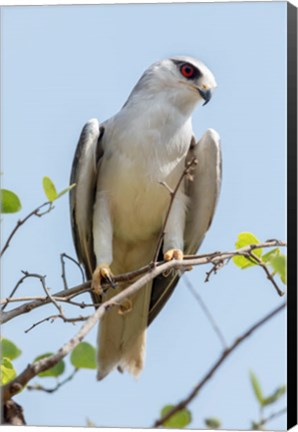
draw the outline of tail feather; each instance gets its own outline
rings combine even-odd
[[[131,308],[128,312],[121,313],[118,307],[114,307],[105,314],[100,323],[98,335],[98,373],[97,378],[102,379],[117,366],[122,371],[126,370],[134,376],[138,376],[142,369],[144,364],[146,335],[146,331],[148,319],[148,314],[151,294],[152,282],[150,282],[137,293],[129,299],[131,303]],[[117,294],[113,290],[112,295]]]

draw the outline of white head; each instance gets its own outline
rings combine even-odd
[[[212,93],[217,84],[211,71],[202,62],[190,57],[182,56],[180,57],[174,57],[160,61],[155,63],[146,70],[134,88],[126,104],[133,101],[139,97],[150,99],[158,97],[161,94],[169,100],[171,104],[175,105],[182,108],[188,106],[192,109],[199,101],[203,101],[204,105],[211,99]]]

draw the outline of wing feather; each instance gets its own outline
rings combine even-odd
[[[190,205],[186,215],[186,220],[184,236],[184,250],[185,254],[194,254],[199,248],[212,222],[216,207],[221,187],[222,167],[220,141],[219,135],[213,129],[208,129],[200,140],[196,145],[191,145],[189,152],[187,156],[187,161],[193,157],[197,158],[198,163],[194,172],[192,181],[186,179],[186,192],[189,197]]]
[[[191,180],[185,179],[185,189],[189,199],[189,204],[186,216],[186,221],[184,235],[184,254],[194,254],[199,248],[212,221],[215,211],[220,191],[222,171],[221,166],[221,158],[220,139],[218,133],[209,128],[197,144],[193,137],[190,146],[189,151],[186,157],[186,162],[196,157],[198,161]],[[161,276],[155,279],[153,284],[151,298],[148,320],[148,325],[152,322],[163,307],[173,292],[179,280],[180,274],[176,273],[167,277]]]
[[[95,267],[95,259],[93,247],[92,222],[94,200],[97,176],[101,158],[103,154],[103,150],[101,144],[101,139],[104,132],[97,119],[92,119],[86,123],[81,133],[77,146],[73,162],[70,181],[72,185],[74,182],[77,186],[70,191],[70,207],[73,238],[78,258],[84,267],[88,278],[90,278]]]

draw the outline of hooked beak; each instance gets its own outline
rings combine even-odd
[[[212,91],[209,89],[205,90],[207,89],[202,89],[198,88],[198,91],[201,96],[205,101],[203,104],[203,106],[207,104],[210,100],[212,96]]]

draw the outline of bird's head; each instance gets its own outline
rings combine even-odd
[[[186,111],[191,111],[198,102],[202,101],[204,106],[210,101],[213,91],[216,86],[216,82],[212,73],[205,64],[191,57],[182,56],[169,58],[155,63],[146,70],[133,90],[129,100],[140,97],[145,98],[152,98],[156,101],[159,96],[168,99],[170,103]]]
[[[213,74],[202,62],[190,57],[175,57],[161,62],[162,68],[164,68],[166,74],[171,75],[171,80],[173,85],[178,87],[182,86],[186,90],[192,93],[196,97],[204,100],[203,106],[207,104],[211,98],[213,91],[217,85]]]

